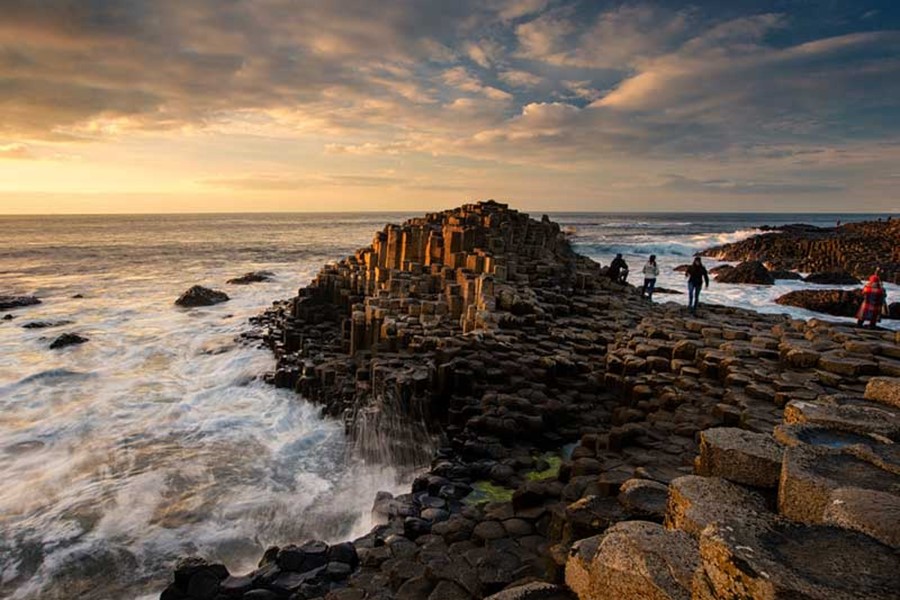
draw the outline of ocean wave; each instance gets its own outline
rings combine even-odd
[[[739,241],[757,234],[761,230],[755,229],[745,229],[732,232],[725,232],[672,236],[667,240],[662,236],[656,236],[643,234],[639,236],[622,236],[612,240],[593,241],[588,237],[575,242],[576,249],[593,256],[621,253],[635,255],[679,256],[688,257],[708,248],[719,245]]]
[[[65,378],[70,379],[72,378],[83,379],[97,376],[91,372],[84,372],[71,370],[64,368],[54,368],[26,376],[12,385],[23,385],[35,382],[42,382],[53,383]]]

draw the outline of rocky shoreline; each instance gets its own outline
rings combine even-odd
[[[258,570],[240,577],[198,558],[183,560],[161,598],[429,599],[514,598],[892,598],[900,586],[900,378],[900,334],[704,305],[695,317],[676,304],[650,304],[633,287],[609,282],[596,263],[573,252],[559,226],[547,219],[536,220],[496,202],[483,202],[385,227],[367,248],[322,270],[314,282],[255,320],[260,332],[247,336],[271,347],[278,361],[269,381],[293,389],[343,421],[359,440],[372,428],[391,443],[360,448],[370,459],[412,464],[431,461],[406,495],[378,494],[372,510],[382,523],[363,538],[331,547],[316,541],[267,550]]]
[[[859,279],[866,279],[879,268],[884,281],[900,285],[900,219],[883,220],[849,223],[831,228],[822,228],[806,225],[771,228],[764,233],[744,240],[707,249],[700,255],[731,262],[764,261],[769,270],[792,270],[810,273],[847,273]]]

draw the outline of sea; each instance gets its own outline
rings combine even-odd
[[[237,341],[250,327],[248,319],[309,283],[320,267],[368,244],[377,230],[415,215],[394,213],[326,214],[274,214],[87,216],[0,216],[0,295],[37,295],[43,303],[10,311],[13,320],[0,320],[0,572],[0,597],[16,599],[111,599],[156,598],[169,579],[176,558],[193,554],[224,562],[234,574],[252,569],[266,547],[316,538],[332,542],[362,535],[372,527],[371,508],[376,491],[406,492],[414,471],[366,462],[354,454],[340,423],[327,418],[296,394],[264,384],[263,374],[274,366],[268,350]],[[680,293],[655,296],[657,302],[687,303],[683,275],[673,270],[704,248],[753,236],[760,226],[799,223],[823,225],[875,218],[881,215],[625,213],[566,213],[549,215],[563,226],[577,250],[606,265],[617,252],[625,255],[635,284],[648,254],[656,254],[662,271],[658,285]],[[781,280],[772,287],[711,284],[700,301],[808,318],[814,314],[774,304],[775,297],[805,284]],[[182,310],[172,302],[194,283],[226,291],[231,301],[209,307]],[[275,274],[271,281],[242,286],[225,284],[227,279],[261,269]],[[51,350],[50,341],[65,331],[90,338],[86,344]],[[900,288],[888,285],[889,300],[899,298]],[[39,321],[51,324],[43,329],[23,326]]]

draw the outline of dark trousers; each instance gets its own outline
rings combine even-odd
[[[651,300],[655,288],[656,278],[645,278],[644,281],[642,291],[641,293],[642,297],[645,295]]]
[[[689,281],[688,284],[689,301],[688,306],[691,312],[695,312],[699,304],[699,300],[700,294],[702,287],[702,283],[696,283]]]

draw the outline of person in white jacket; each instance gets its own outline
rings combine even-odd
[[[641,297],[647,296],[652,302],[652,297],[659,271],[655,255],[651,255],[648,261],[643,268],[644,281],[641,293]]]

